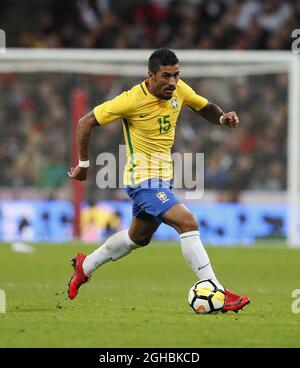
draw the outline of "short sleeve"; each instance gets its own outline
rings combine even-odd
[[[180,87],[182,91],[184,101],[184,105],[187,105],[193,109],[197,111],[201,110],[203,108],[208,104],[208,100],[205,98],[197,94],[196,93],[193,89],[180,79]]]
[[[97,121],[101,125],[105,125],[116,120],[121,119],[128,116],[131,108],[130,97],[128,92],[124,92],[113,99],[105,102],[97,106],[93,109],[94,115]]]

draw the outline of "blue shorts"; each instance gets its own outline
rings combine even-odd
[[[158,224],[161,224],[163,215],[172,207],[177,204],[180,204],[180,202],[176,197],[171,190],[172,188],[172,181],[168,182],[165,182],[160,179],[150,179],[145,181],[144,181],[135,186],[127,186],[126,191],[129,197],[133,200],[133,204],[132,211],[133,217],[146,218]]]

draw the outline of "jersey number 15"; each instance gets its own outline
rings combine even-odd
[[[167,115],[162,118],[158,118],[157,120],[159,124],[160,135],[161,134],[167,133],[170,129],[171,127],[171,123],[169,119],[170,117],[170,115]]]

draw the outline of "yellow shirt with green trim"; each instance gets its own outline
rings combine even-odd
[[[114,98],[95,107],[93,111],[96,119],[100,125],[105,125],[119,119],[123,119],[123,127],[126,144],[127,162],[125,168],[123,181],[125,185],[135,185],[145,180],[152,178],[160,178],[165,181],[170,181],[173,177],[173,164],[171,156],[171,150],[174,143],[176,124],[182,107],[186,105],[197,111],[201,110],[208,103],[207,99],[195,93],[193,89],[180,79],[177,84],[172,98],[168,100],[161,99],[151,94],[148,90],[145,81],[129,90],[122,93]]]

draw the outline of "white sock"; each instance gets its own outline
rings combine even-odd
[[[133,250],[139,247],[130,238],[128,234],[128,229],[119,232],[113,235],[106,240],[104,244],[95,250],[94,252],[87,256],[82,265],[84,273],[88,276],[98,268],[109,261],[115,261],[129,254]]]
[[[184,233],[180,234],[181,242],[181,246],[183,254],[187,262],[191,267],[197,276],[199,280],[207,279],[211,279],[216,283],[218,287],[222,286],[217,279],[215,275],[211,266],[209,258],[203,245],[200,239],[199,231],[191,231]]]

